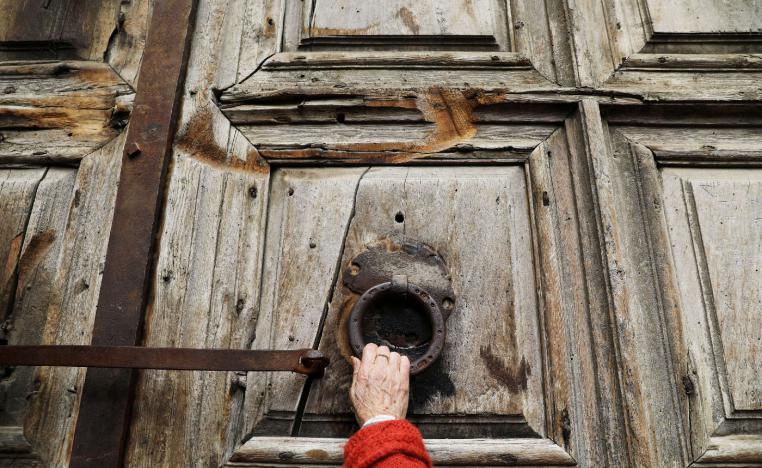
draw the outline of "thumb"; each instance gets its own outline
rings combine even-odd
[[[351,356],[351,362],[353,369],[353,376],[356,377],[359,372],[359,370],[361,365],[361,361],[357,358],[353,356]]]

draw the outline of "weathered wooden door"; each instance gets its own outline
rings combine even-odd
[[[138,381],[124,464],[130,466],[265,466],[341,464],[341,443],[355,428],[346,396],[351,377],[344,326],[358,293],[347,286],[357,256],[379,245],[393,253],[416,241],[433,249],[446,264],[454,294],[443,356],[413,380],[410,418],[420,426],[437,464],[464,466],[762,466],[762,54],[762,3],[758,0],[510,0],[333,0],[199,0],[165,199],[151,297],[145,313],[144,345],[276,349],[317,347],[333,359],[321,381],[283,373],[241,375],[203,372],[143,371]],[[148,0],[88,2],[31,0],[1,3],[0,36],[0,300],[4,344],[89,344],[132,102],[153,4]],[[84,369],[7,369],[0,379],[0,463],[16,466],[67,466],[75,431]]]

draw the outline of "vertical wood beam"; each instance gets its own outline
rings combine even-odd
[[[123,346],[138,345],[141,339],[143,316],[148,297],[154,257],[155,239],[159,224],[168,163],[170,156],[192,33],[197,0],[163,0],[154,3],[143,59],[138,78],[138,88],[127,134],[114,215],[92,337],[92,345],[109,346]],[[94,369],[88,370],[82,393],[70,464],[75,468],[121,466],[128,432],[136,372],[130,369]]]

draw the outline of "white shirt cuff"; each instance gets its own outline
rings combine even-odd
[[[398,418],[394,417],[395,416],[381,414],[382,415],[377,415],[372,417],[365,422],[362,427],[364,428],[377,423],[395,420]]]

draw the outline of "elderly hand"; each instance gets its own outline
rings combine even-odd
[[[354,370],[350,396],[356,417],[361,427],[366,421],[375,416],[383,414],[393,416],[398,419],[404,419],[407,412],[409,391],[409,380],[410,362],[408,358],[395,352],[390,352],[389,347],[368,343],[363,350],[362,360],[352,357],[352,363]]]

